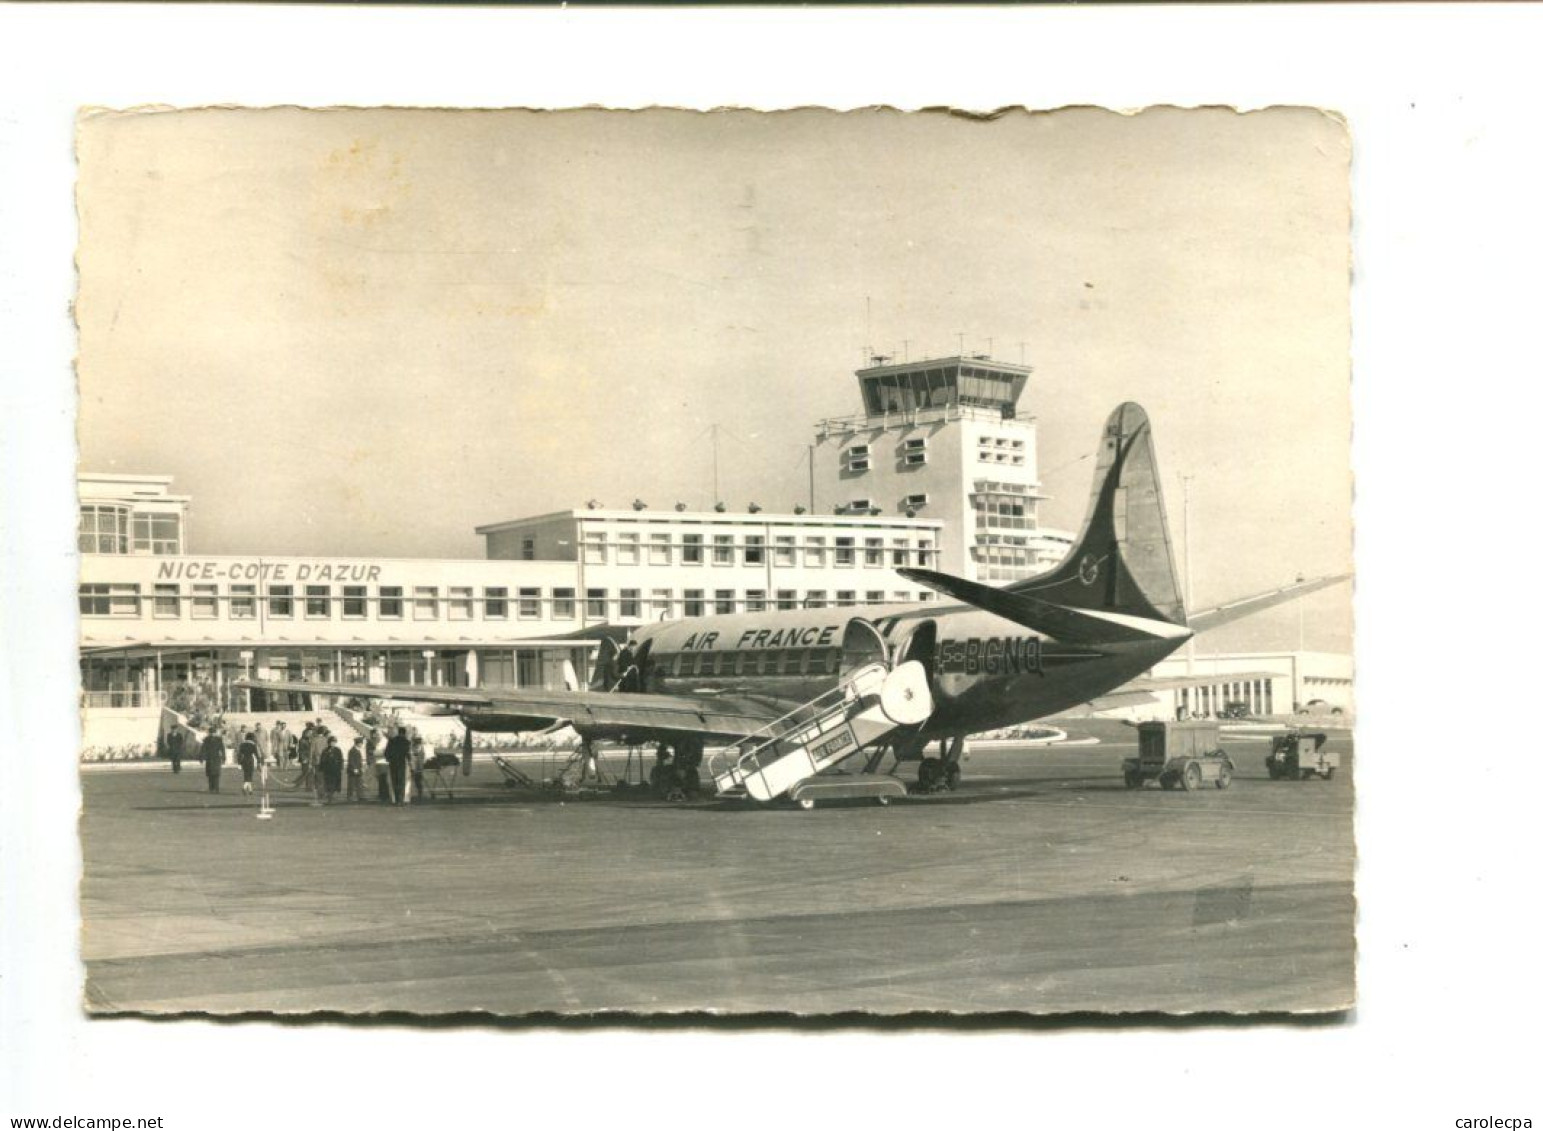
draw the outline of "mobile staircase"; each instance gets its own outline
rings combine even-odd
[[[890,669],[883,662],[868,663],[845,676],[837,686],[713,756],[709,765],[719,795],[744,792],[757,801],[766,802],[785,795],[809,810],[821,799],[873,797],[881,804],[907,791],[900,779],[882,775],[865,775],[848,779],[816,779],[818,775],[902,727],[918,725],[932,715],[933,703],[922,663],[911,661]]]

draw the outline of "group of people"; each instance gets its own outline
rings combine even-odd
[[[269,767],[286,772],[293,766],[299,770],[293,782],[284,782],[285,787],[314,792],[319,804],[332,804],[341,792],[347,801],[363,801],[366,774],[374,774],[378,802],[399,805],[423,799],[427,750],[422,737],[404,725],[396,725],[388,739],[377,726],[365,737],[354,737],[346,753],[335,735],[319,719],[307,723],[299,735],[289,731],[282,719],[268,732],[261,722],[245,730],[223,721],[212,724],[200,742],[192,730],[175,726],[161,737],[174,774],[181,772],[182,758],[196,756],[205,769],[209,793],[219,793],[223,769],[231,751],[242,774],[242,793],[253,795],[259,772],[265,782]]]

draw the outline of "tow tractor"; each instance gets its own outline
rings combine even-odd
[[[1220,748],[1220,724],[1211,720],[1145,722],[1138,724],[1138,755],[1123,762],[1124,780],[1127,788],[1136,789],[1155,779],[1164,790],[1182,788],[1187,791],[1198,790],[1208,781],[1221,790],[1230,785],[1235,766],[1227,753]]]
[[[1325,733],[1293,730],[1273,738],[1271,751],[1266,760],[1266,767],[1271,779],[1301,780],[1316,774],[1326,780],[1333,778],[1341,759],[1337,752],[1323,750],[1328,738]]]

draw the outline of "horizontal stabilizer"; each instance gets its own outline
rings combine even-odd
[[[906,578],[985,611],[1063,641],[1093,645],[1164,638],[1185,638],[1190,633],[1181,626],[1133,616],[1074,609],[1017,593],[1010,592],[937,571],[902,567],[896,571]]]
[[[1191,614],[1188,625],[1197,633],[1246,617],[1263,610],[1306,595],[1350,579],[1351,573],[1342,573],[1298,582],[1264,593],[1244,598]]]

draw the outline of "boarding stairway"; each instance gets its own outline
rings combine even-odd
[[[709,765],[717,791],[724,795],[742,790],[755,800],[765,802],[787,794],[809,809],[815,796],[874,796],[882,802],[905,788],[894,779],[876,779],[858,786],[832,787],[811,794],[809,780],[903,727],[917,725],[932,715],[933,703],[922,663],[906,662],[891,670],[882,662],[869,663],[846,675],[836,687],[774,721],[741,742],[714,755]]]

